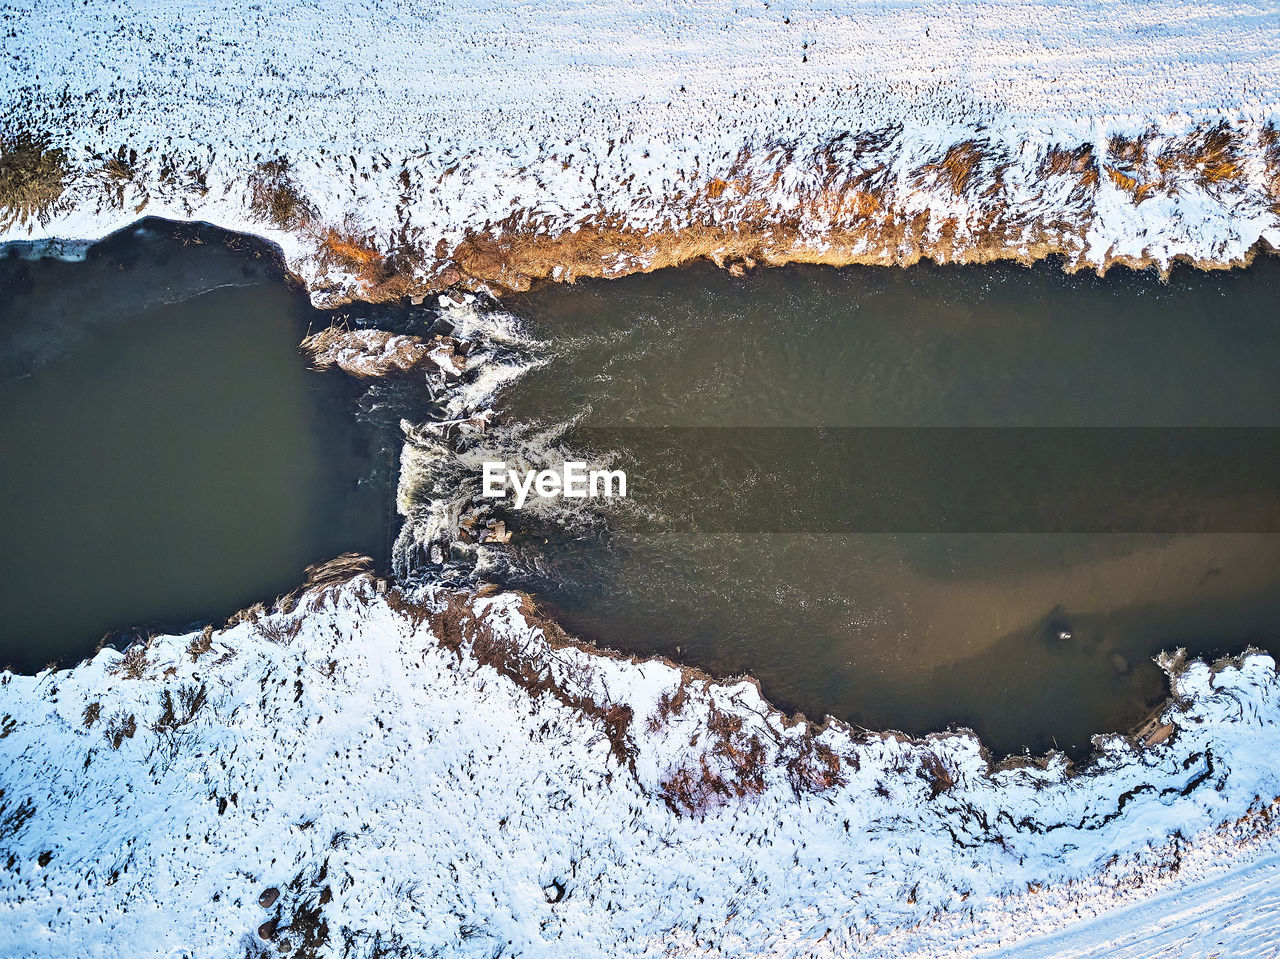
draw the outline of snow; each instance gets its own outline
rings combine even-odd
[[[1280,910],[1280,858],[1273,856],[1237,869],[1228,878],[1185,887],[1050,937],[1013,951],[1025,959],[1055,956],[1075,959],[1145,957],[1224,956],[1270,958],[1275,956],[1275,917]]]
[[[424,587],[420,601],[476,616],[478,623],[414,613],[394,588],[366,577],[305,593],[296,609],[246,619],[213,634],[156,638],[141,655],[107,649],[73,670],[0,678],[1,856],[14,858],[0,877],[0,952],[7,956],[117,955],[254,956],[257,926],[277,917],[277,941],[327,927],[318,955],[439,954],[463,956],[846,955],[1181,955],[1224,941],[1235,955],[1264,955],[1274,937],[1280,782],[1280,689],[1273,659],[1259,652],[1216,664],[1169,662],[1175,694],[1164,718],[1178,727],[1172,739],[1151,748],[1118,736],[1099,738],[1095,761],[1079,770],[1060,759],[991,769],[975,737],[961,732],[918,739],[794,721],[768,706],[750,681],[718,683],[668,663],[608,656],[549,635],[519,595],[467,596]],[[693,810],[670,797],[674,771],[704,767],[728,787]],[[838,783],[797,777],[795,760],[822,745],[840,760]],[[936,758],[955,783],[935,791],[928,771]],[[609,722],[629,709],[620,751],[611,743]],[[181,690],[207,693],[188,720]],[[109,741],[126,717],[135,716],[135,734]],[[271,910],[257,904],[266,887],[283,891]],[[87,704],[98,703],[98,720],[86,726]],[[754,763],[735,763],[756,742]],[[165,689],[176,707],[165,722]]]
[[[1269,955],[1278,936],[1280,687],[1271,657],[1169,666],[1176,696],[1165,709],[1177,732],[1157,746],[1106,736],[1084,770],[1061,759],[993,769],[970,734],[910,738],[791,722],[746,682],[717,683],[668,663],[612,657],[550,639],[512,594],[464,601],[488,626],[476,635],[553,686],[537,694],[494,666],[473,635],[459,646],[368,578],[308,593],[300,607],[213,633],[153,639],[144,666],[109,649],[73,670],[0,678],[0,953],[6,956],[258,955],[257,926],[272,917],[302,955],[326,929],[322,955],[767,955]],[[80,3],[69,0],[0,0],[3,128],[44,134],[70,158],[69,187],[48,219],[9,222],[0,241],[20,256],[83,256],[86,244],[147,215],[208,222],[272,239],[321,305],[364,295],[366,281],[325,251],[332,230],[387,253],[407,248],[422,283],[447,275],[459,244],[471,235],[590,233],[603,218],[641,231],[784,223],[808,249],[837,259],[956,258],[986,243],[1023,257],[1060,249],[1074,265],[1244,262],[1259,240],[1280,247],[1279,158],[1266,152],[1262,131],[1280,117],[1280,18],[1271,2],[1190,4],[1186,0],[730,2],[612,4],[300,0]],[[444,302],[462,339],[483,328],[482,375],[451,398],[450,416],[469,416],[538,357],[507,315]],[[261,163],[278,159],[313,214],[283,226],[253,210],[251,183]],[[1231,130],[1240,172],[1217,182],[1170,160],[1219,120]],[[369,330],[348,337],[332,361],[375,372],[428,344]],[[1093,147],[1098,185],[1043,171],[1049,149]],[[940,163],[959,145],[978,144],[973,182],[958,182]],[[645,255],[620,249],[595,267],[609,276],[647,267]],[[1143,138],[1145,156],[1125,168],[1111,139]],[[137,153],[123,182],[103,172],[120,149]],[[626,758],[609,738],[628,707]],[[589,267],[565,261],[547,269],[566,282]],[[864,188],[882,202],[871,214],[848,200]],[[1151,187],[1141,199],[1106,167]],[[269,885],[284,891],[271,910],[256,904]],[[188,723],[183,703],[205,691]],[[920,220],[919,238],[892,226]]]
[[[371,329],[344,330],[332,327],[318,334],[312,334],[303,340],[301,347],[311,355],[314,364],[319,368],[325,369],[335,366],[349,374],[360,378],[384,376],[392,372],[407,372],[424,361],[432,353],[432,347],[418,337]]]
[[[362,295],[361,281],[322,251],[328,229],[364,237],[383,253],[411,248],[422,283],[440,276],[465,236],[509,231],[570,235],[607,217],[639,229],[749,223],[783,224],[816,256],[843,234],[841,259],[911,257],[919,244],[942,260],[993,242],[1008,256],[1059,248],[1077,264],[1099,266],[1123,258],[1167,267],[1177,256],[1212,263],[1242,262],[1261,237],[1275,237],[1277,157],[1267,158],[1258,135],[1280,110],[1280,21],[1272,3],[1194,4],[1181,0],[926,2],[706,0],[691,8],[644,0],[623,5],[550,0],[546,3],[299,0],[226,0],[194,6],[155,0],[86,5],[68,0],[2,0],[0,14],[9,29],[0,63],[7,122],[42,131],[68,151],[74,174],[63,204],[47,223],[13,223],[0,240],[98,238],[145,214],[204,220],[276,240],[320,304]],[[1223,120],[1238,134],[1239,175],[1211,184],[1192,169],[1156,163],[1195,133]],[[281,159],[316,215],[284,229],[250,210],[249,183],[259,162]],[[1148,155],[1131,173],[1154,188],[1139,201],[1114,183],[1104,167],[1125,167],[1107,151],[1113,134],[1150,135]],[[1043,174],[1046,149],[1093,144],[1100,183],[1079,195],[1074,177]],[[957,192],[937,166],[949,148],[968,141],[983,150],[974,180]],[[594,266],[609,276],[646,267],[645,255],[622,249]],[[104,162],[122,148],[136,150],[132,178],[123,184],[102,172]],[[858,183],[881,198],[884,209],[866,215],[848,197]],[[568,262],[547,266],[547,274],[569,280],[584,267]],[[207,191],[201,191],[175,170],[203,170]],[[924,216],[919,239],[897,228]],[[717,199],[707,189],[720,177],[729,185]]]

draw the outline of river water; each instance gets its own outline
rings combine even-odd
[[[286,286],[263,248],[224,233],[154,224],[130,231],[95,248],[84,263],[0,259],[0,531],[5,553],[0,568],[0,663],[29,670],[87,655],[104,633],[136,627],[172,628],[224,618],[239,608],[289,591],[301,582],[303,567],[351,549],[382,557],[387,549],[389,461],[377,455],[378,437],[353,418],[353,385],[341,375],[310,372],[297,344],[316,317],[305,296]]]
[[[780,706],[916,734],[967,724],[997,752],[1087,749],[1091,734],[1130,727],[1166,694],[1154,654],[1180,646],[1209,655],[1277,645],[1280,619],[1280,443],[1279,260],[1270,257],[1230,275],[1178,270],[1170,282],[1117,269],[1103,279],[1041,267],[783,268],[737,278],[706,266],[556,288],[484,306],[346,311],[350,322],[430,335],[444,318],[476,346],[470,373],[446,389],[416,373],[373,386],[310,370],[296,347],[309,326],[330,322],[285,283],[265,248],[209,229],[148,222],[95,248],[83,264],[0,258],[0,532],[7,550],[0,577],[0,660],[25,670],[87,654],[103,633],[147,625],[170,628],[211,620],[297,586],[304,566],[352,549],[390,561],[397,424],[462,415],[477,402],[494,404],[502,416],[479,447],[515,465],[552,464],[569,456],[629,471],[626,500],[548,501],[498,512],[515,535],[510,544],[454,548],[459,564],[441,569],[428,550],[402,553],[412,574],[480,576],[528,590],[572,632],[625,652],[663,654],[725,677],[749,672]],[[421,454],[412,438],[403,453],[398,507],[412,519],[441,497],[466,506],[480,486],[476,463]]]
[[[955,724],[971,725],[995,751],[1087,750],[1092,733],[1129,728],[1166,694],[1153,655],[1181,645],[1204,655],[1275,643],[1280,631],[1280,545],[1275,506],[1280,357],[1280,261],[1265,257],[1248,271],[1214,275],[1180,269],[1168,284],[1146,274],[1066,275],[1055,267],[784,268],[736,279],[709,266],[554,288],[505,302],[542,346],[531,368],[502,394],[504,460],[528,465],[577,457],[628,469],[630,497],[506,513],[513,544],[481,552],[491,575],[531,591],[570,631],[626,651],[664,654],[723,675],[751,673],[775,701],[815,717],[827,713],[871,727],[922,733]],[[948,472],[913,459],[919,437],[936,435],[974,451],[964,466]],[[892,504],[925,500],[928,509],[851,514],[868,479]],[[1033,469],[975,513],[972,496],[1004,486],[1023,445],[1037,449]],[[1044,488],[1052,508],[1005,520],[1001,496],[1029,502]],[[1170,499],[1195,507],[1191,519],[1125,511]],[[1130,453],[1154,436],[1164,451],[1148,464]],[[1269,506],[1233,510],[1257,493]]]

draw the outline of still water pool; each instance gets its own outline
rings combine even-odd
[[[101,244],[82,264],[0,258],[0,485],[0,663],[27,670],[87,655],[106,632],[151,624],[169,629],[224,616],[298,586],[305,566],[353,549],[381,557],[386,551],[388,467],[373,433],[357,425],[352,413],[352,385],[340,375],[311,372],[297,345],[315,316],[305,296],[287,287],[263,251],[243,240],[209,231],[145,226]]]

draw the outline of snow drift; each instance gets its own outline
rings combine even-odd
[[[246,614],[229,628],[155,639],[124,654],[108,649],[72,670],[2,678],[0,852],[7,864],[0,886],[0,952],[21,956],[118,955],[126,942],[138,955],[270,955],[287,943],[292,955],[689,955],[864,956],[986,952],[1028,941],[1043,954],[1124,953],[1124,940],[1146,929],[1141,955],[1230,934],[1233,955],[1265,954],[1265,882],[1275,874],[1280,695],[1273,659],[1257,652],[1214,665],[1168,661],[1175,694],[1145,740],[1100,736],[1094,757],[1080,769],[1058,756],[993,765],[973,736],[962,732],[917,739],[789,718],[769,706],[750,682],[717,682],[662,661],[629,659],[579,647],[514,593],[486,597],[426,588],[414,596],[363,574]],[[1116,913],[1155,902],[1159,911],[1217,923],[1164,922],[1150,912]]]

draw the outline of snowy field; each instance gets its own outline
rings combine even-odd
[[[367,295],[391,273],[411,277],[415,292],[468,274],[514,288],[540,276],[615,275],[697,255],[737,259],[909,262],[923,253],[942,259],[1063,253],[1070,263],[1241,263],[1261,238],[1279,244],[1280,142],[1272,125],[1280,116],[1280,17],[1274,3],[1100,2],[728,2],[528,3],[296,0],[186,4],[155,0],[84,4],[70,0],[4,0],[0,82],[6,133],[25,130],[65,152],[67,188],[43,218],[17,218],[0,239],[95,239],[145,214],[200,219],[277,240],[320,303]],[[459,244],[470,236],[571,237],[607,235],[580,249],[477,251]],[[672,237],[683,233],[690,248],[672,252]]]
[[[1176,696],[1145,741],[1109,736],[1082,770],[1059,759],[995,769],[969,734],[923,739],[787,722],[747,683],[717,684],[668,664],[602,657],[546,634],[510,594],[472,601],[438,593],[431,615],[362,579],[309,594],[296,610],[253,616],[224,631],[158,639],[126,656],[107,649],[76,669],[0,679],[0,956],[222,956],[289,955],[440,956],[1276,956],[1280,930],[1280,680],[1265,654],[1217,665],[1170,663]],[[0,143],[41,142],[65,175],[55,202],[35,215],[0,209],[0,237],[26,253],[70,254],[147,214],[207,222],[270,237],[321,304],[463,282],[517,288],[533,279],[622,274],[701,254],[725,261],[877,262],[1064,254],[1068,265],[1243,263],[1260,242],[1280,247],[1280,12],[1274,3],[1097,2],[915,3],[636,3],[220,2],[0,0]],[[373,333],[328,360],[367,376],[420,347]]]
[[[1272,658],[1256,653],[1216,667],[1172,664],[1176,697],[1156,745],[1101,738],[1092,764],[1073,771],[1060,759],[992,769],[973,736],[952,733],[923,740],[787,721],[748,682],[717,684],[662,662],[616,659],[582,650],[527,617],[517,595],[473,599],[437,592],[434,614],[419,611],[395,590],[366,577],[306,594],[296,609],[253,616],[223,631],[160,638],[125,655],[110,649],[71,671],[2,677],[0,954],[13,956],[194,956],[296,955],[365,956],[866,956],[966,954],[1045,956],[1274,956],[1280,870],[1279,811],[1280,688]],[[281,894],[264,909],[259,898],[271,888]]]

